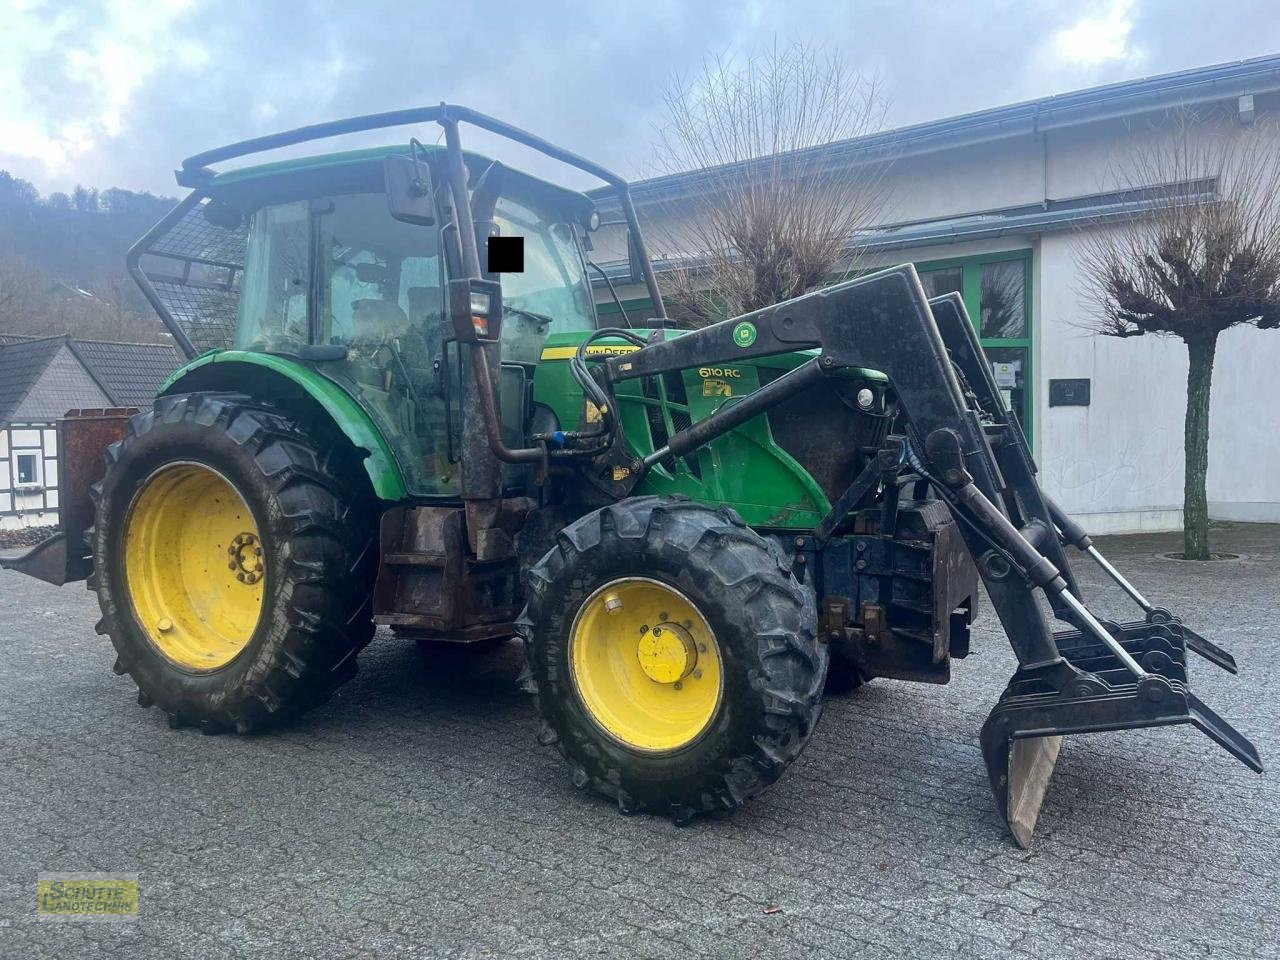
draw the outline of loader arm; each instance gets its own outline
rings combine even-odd
[[[1256,772],[1262,768],[1255,746],[1193,696],[1187,684],[1185,652],[1188,647],[1231,669],[1231,656],[1193,633],[1168,612],[1150,606],[1094,549],[1093,554],[1149,612],[1142,624],[1102,622],[1085,605],[1063,546],[1066,541],[1091,551],[1089,539],[1040,489],[1024,435],[996,389],[959,296],[927,300],[913,266],[906,265],[849,281],[605,361],[604,379],[611,383],[713,363],[734,362],[804,349],[818,349],[818,358],[668,439],[667,446],[639,463],[641,470],[670,452],[700,445],[798,391],[818,377],[849,367],[873,368],[889,376],[906,422],[900,453],[905,465],[931,484],[954,515],[1020,665],[984,726],[980,738],[997,804],[1019,844],[1029,844],[1064,734],[1191,723]],[[1033,591],[1043,590],[1055,616],[1072,627],[1055,634]]]
[[[972,485],[1002,518],[1008,515],[995,505],[1004,501],[1005,484],[976,412],[966,407],[965,396],[913,266],[905,265],[835,286],[606,361],[609,378],[616,381],[714,363],[739,361],[809,348],[819,348],[818,369],[827,374],[846,367],[872,368],[888,375],[911,430],[916,435],[915,454],[930,460],[918,443],[953,433],[960,460],[927,471],[950,482],[947,470],[958,470],[972,477]],[[961,516],[961,528],[1022,669],[1051,675],[1057,688],[1076,675],[1057,650],[1046,616],[1021,578],[982,560],[992,549],[992,534],[966,514]],[[718,426],[712,417],[693,427],[709,434]],[[751,404],[748,398],[736,405],[741,416]],[[799,386],[804,380],[801,367],[791,375]],[[770,385],[781,392],[785,377]],[[1047,567],[1041,566],[1046,581],[1052,581]],[[718,416],[733,417],[734,406]]]

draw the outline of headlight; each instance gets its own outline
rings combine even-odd
[[[868,388],[861,388],[856,395],[856,402],[859,408],[865,411],[872,409],[876,401],[875,392]]]
[[[470,294],[470,309],[473,314],[481,314],[487,316],[490,310],[491,300],[489,293],[478,291],[472,291]]]

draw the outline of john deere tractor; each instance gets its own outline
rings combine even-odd
[[[215,149],[186,160],[176,176],[192,192],[130,251],[129,270],[187,358],[147,411],[75,411],[62,421],[62,533],[9,565],[56,583],[87,578],[122,673],[176,725],[244,733],[301,714],[350,678],[378,623],[433,645],[479,650],[519,634],[542,723],[540,739],[561,751],[576,783],[610,795],[622,811],[656,810],[683,821],[701,812],[736,808],[778,778],[814,734],[825,690],[883,677],[945,684],[954,659],[967,657],[980,579],[1020,664],[979,736],[999,808],[1019,842],[1027,844],[1064,734],[1191,723],[1256,771],[1262,768],[1255,748],[1190,692],[1187,651],[1234,672],[1232,657],[1147,600],[1099,555],[1088,536],[1040,490],[1024,435],[1000,395],[958,295],[928,300],[911,265],[884,270],[699,330],[679,330],[668,320],[625,181],[605,169],[503,122],[446,104],[317,125]],[[632,270],[653,304],[648,314],[601,327],[591,282],[612,290],[611,275],[589,259],[601,213],[593,199],[462,149],[460,124],[481,128],[604,181],[600,205],[629,236]],[[214,164],[334,136],[412,124],[438,124],[443,144],[409,143],[214,172]],[[1132,621],[1102,620],[1089,611],[1065,553],[1069,545],[1094,558],[1143,611]]]

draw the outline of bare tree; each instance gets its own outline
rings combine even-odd
[[[0,254],[0,332],[16,332],[28,319],[35,308],[40,290],[41,275],[37,268],[23,256]]]
[[[1211,387],[1218,336],[1229,327],[1246,324],[1266,329],[1280,326],[1280,153],[1275,128],[1258,124],[1233,136],[1212,134],[1212,128],[1185,113],[1179,116],[1173,133],[1135,151],[1117,167],[1118,187],[1147,200],[1149,209],[1115,222],[1094,224],[1084,235],[1079,264],[1087,297],[1093,307],[1092,330],[1103,335],[1125,338],[1149,334],[1182,339],[1187,346],[1189,363],[1185,417],[1184,557],[1194,560],[1210,560],[1206,485]]]
[[[882,163],[866,162],[855,166],[839,163],[835,143],[876,131],[883,121],[885,104],[877,81],[850,71],[837,56],[799,44],[736,63],[729,56],[710,59],[689,83],[674,82],[664,95],[666,120],[658,129],[653,174],[696,172],[693,197],[664,202],[654,231],[655,251],[664,262],[664,293],[682,318],[698,326],[795,297],[852,268],[851,239],[872,220],[882,204]]]

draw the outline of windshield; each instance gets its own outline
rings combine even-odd
[[[524,272],[500,274],[504,309],[502,336],[504,361],[534,363],[539,359],[542,343],[549,333],[588,331],[595,327],[593,298],[577,243],[573,225],[552,209],[542,209],[530,201],[502,196],[496,203],[493,219],[498,235],[524,237]]]

